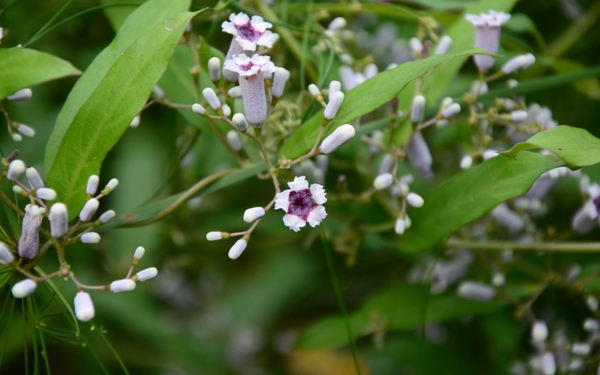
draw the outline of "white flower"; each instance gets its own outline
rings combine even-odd
[[[467,14],[465,19],[475,25],[475,41],[474,46],[481,48],[491,53],[497,53],[498,51],[501,25],[505,23],[510,19],[510,15],[502,12],[497,12],[492,10],[488,13],[483,13],[479,15]],[[480,71],[486,72],[494,65],[494,58],[490,56],[480,55],[475,55],[474,60]]]
[[[222,24],[223,31],[233,35],[235,39],[243,49],[252,51],[256,50],[258,44],[270,49],[275,41],[275,34],[266,29],[272,28],[272,24],[264,21],[261,16],[252,16],[251,20],[247,14],[239,12],[237,15],[232,13],[229,18],[230,22],[225,20]]]
[[[225,61],[224,68],[225,70],[229,70],[237,73],[241,76],[246,77],[254,76],[266,71],[272,73],[274,73],[276,69],[275,65],[270,61],[270,57],[266,55],[262,56],[255,53],[251,58],[244,54],[233,55],[232,58]],[[243,94],[243,86],[242,88],[242,96]]]
[[[308,223],[313,227],[319,224],[327,215],[324,207],[322,206],[327,200],[325,196],[326,193],[322,186],[318,184],[309,185],[304,176],[296,177],[293,182],[288,183],[289,189],[283,191],[275,196],[275,209],[283,209],[286,213],[283,218],[284,224],[296,232],[297,232]]]

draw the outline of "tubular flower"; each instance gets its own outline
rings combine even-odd
[[[264,21],[262,17],[258,16],[252,16],[252,18],[245,14],[240,12],[237,15],[232,13],[229,17],[230,21],[224,21],[222,24],[223,31],[233,35],[236,42],[245,50],[256,51],[257,45],[261,45],[270,49],[275,41],[274,34],[270,31],[266,29],[272,28],[272,24]]]
[[[500,35],[500,27],[510,19],[510,15],[502,12],[490,10],[490,13],[483,13],[479,15],[467,14],[465,19],[475,26],[475,46],[483,49],[491,53],[497,53],[498,51]],[[474,58],[475,63],[481,71],[486,72],[491,68],[494,63],[494,58],[489,56],[481,55],[475,55]]]
[[[327,215],[324,207],[322,206],[327,200],[325,196],[326,193],[322,186],[318,184],[309,185],[304,176],[296,177],[293,182],[288,183],[289,189],[283,191],[275,196],[275,209],[283,209],[286,213],[283,218],[284,224],[296,232],[297,232],[308,223],[313,227],[319,224]]]

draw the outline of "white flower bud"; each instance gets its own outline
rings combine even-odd
[[[230,106],[226,104],[224,104],[221,108],[223,112],[223,116],[228,117],[230,116],[232,111],[231,110]]]
[[[316,98],[318,101],[322,101],[322,96],[318,87],[314,84],[310,84],[308,87],[308,89],[312,96]]]
[[[265,215],[265,211],[263,207],[254,207],[249,209],[248,209],[244,212],[243,219],[246,223],[251,223]]]
[[[278,98],[282,96],[286,83],[290,76],[290,72],[283,68],[279,67],[275,70],[273,82],[271,90],[273,97]]]
[[[50,222],[51,233],[53,237],[58,238],[62,237],[67,233],[68,227],[68,214],[66,205],[62,203],[56,203],[51,206],[50,211],[48,218]]]
[[[141,246],[137,247],[134,253],[134,254],[133,258],[139,260],[144,256],[145,252],[145,248]]]
[[[235,86],[228,90],[228,95],[233,98],[238,98],[242,97],[242,91],[240,86]]]
[[[135,128],[139,126],[140,122],[140,116],[138,115],[136,115],[131,121],[129,125],[131,128]]]
[[[572,344],[571,350],[573,354],[581,356],[587,356],[590,354],[591,350],[591,345],[588,343],[584,343],[578,342]]]
[[[487,83],[483,81],[476,80],[472,83],[470,91],[473,95],[482,95],[488,92],[488,87]]]
[[[32,189],[38,189],[44,187],[44,183],[37,170],[33,167],[28,167],[25,172],[29,183],[29,184]]]
[[[16,283],[11,290],[12,293],[15,298],[23,298],[29,295],[34,292],[37,287],[37,283],[31,279],[26,279]]]
[[[157,268],[153,267],[151,267],[141,271],[136,274],[138,281],[143,282],[153,278],[157,276]]]
[[[503,65],[501,69],[504,74],[507,75],[511,74],[516,71],[520,69],[524,68],[528,61],[526,56],[524,55],[519,55],[509,60]]]
[[[324,111],[324,118],[328,120],[330,120],[334,118],[342,104],[344,99],[344,93],[340,91],[338,91],[332,96],[330,96],[330,100],[326,107]]]
[[[385,69],[386,71],[389,70],[396,69],[394,68],[398,67],[398,65],[397,63],[391,63],[387,65]]]
[[[523,67],[523,69],[526,69],[532,65],[536,62],[535,56],[533,54],[529,53],[528,53],[524,55],[527,60],[527,62]]]
[[[461,110],[461,108],[459,104],[457,103],[452,103],[442,111],[442,115],[444,118],[448,118],[457,115]]]
[[[238,151],[242,149],[242,142],[237,131],[235,130],[229,130],[226,135],[227,141],[229,145],[234,151]]]
[[[341,90],[341,83],[338,81],[335,80],[330,82],[329,88],[328,92],[329,90],[328,96],[329,100],[331,100],[333,95]]]
[[[101,215],[98,220],[102,223],[105,223],[115,217],[115,215],[116,215],[114,210],[108,210]]]
[[[81,237],[81,241],[82,243],[91,244],[95,244],[99,243],[101,238],[99,234],[94,232],[90,232],[83,234]]]
[[[56,192],[53,189],[49,188],[40,188],[36,190],[36,196],[41,199],[52,201],[50,200],[55,200],[57,196]]]
[[[18,160],[13,160],[9,165],[7,173],[7,178],[12,181],[18,181],[23,175],[25,173],[26,167],[25,163],[21,160],[17,159]]]
[[[107,195],[109,194],[116,189],[119,183],[119,181],[115,178],[114,178],[110,180],[109,181],[105,187],[101,192],[103,195]]]
[[[332,134],[325,138],[321,144],[320,149],[321,153],[325,154],[329,154],[348,141],[353,138],[355,134],[355,130],[353,126],[349,124],[345,124],[336,128]]]
[[[7,100],[12,101],[17,101],[26,100],[32,97],[32,90],[28,88],[23,89],[19,90],[13,94],[6,97]]]
[[[233,260],[237,259],[242,253],[245,249],[247,245],[247,241],[243,239],[239,239],[235,243],[230,249],[228,253],[228,257]]]
[[[91,175],[88,180],[86,188],[86,194],[90,195],[94,195],[96,192],[98,188],[99,184],[99,177],[96,175]]]
[[[221,107],[221,103],[215,91],[211,88],[205,88],[202,92],[202,93],[204,97],[207,101],[210,106],[215,110],[216,110]]]
[[[423,206],[424,204],[424,199],[419,195],[412,192],[408,194],[406,199],[408,203],[409,204],[414,207],[418,208]]]
[[[232,117],[232,121],[236,127],[237,127],[240,132],[245,132],[249,126],[245,117],[242,113],[237,113]]]
[[[371,78],[377,75],[379,72],[377,65],[373,63],[370,63],[366,65],[364,69],[364,74],[367,79]]]
[[[436,48],[435,53],[437,55],[442,54],[446,54],[450,48],[452,44],[452,38],[446,35],[441,37]]]
[[[505,277],[503,273],[497,271],[493,273],[492,278],[492,285],[494,285],[496,287],[503,287],[505,284]]]
[[[395,223],[394,229],[396,234],[401,235],[405,232],[406,226],[406,222],[404,218],[398,218]]]
[[[84,205],[79,215],[79,217],[82,222],[86,222],[90,221],[92,217],[96,212],[99,206],[99,201],[95,198],[90,198]]]
[[[24,136],[32,138],[35,134],[35,130],[32,128],[24,124],[19,124],[16,130],[18,132]]]
[[[489,149],[484,151],[483,155],[482,155],[484,160],[486,160],[490,159],[499,155],[498,151],[491,149]]]
[[[94,306],[91,298],[89,294],[81,291],[77,293],[74,299],[74,307],[76,316],[79,321],[86,322],[94,318],[95,314]]]
[[[541,321],[536,321],[532,327],[531,333],[531,337],[533,342],[543,342],[547,339],[548,335],[548,328],[545,322]]]
[[[491,215],[493,220],[500,225],[505,228],[511,233],[516,233],[520,231],[524,228],[525,224],[523,219],[516,213],[510,209],[506,203],[502,203],[492,210]]]
[[[201,105],[197,103],[194,103],[192,106],[192,111],[197,114],[203,116],[207,113],[206,112],[205,108]]]
[[[6,246],[4,243],[0,242],[0,263],[5,264],[10,264],[14,261],[14,257],[12,253]]]
[[[346,27],[346,20],[342,17],[337,17],[333,19],[328,26],[328,29],[334,31],[339,31],[344,28]]]
[[[413,124],[415,124],[420,123],[424,112],[426,101],[424,96],[422,95],[419,95],[415,96],[412,102],[411,113],[411,120]]]
[[[354,88],[357,84],[356,80],[356,76],[352,68],[348,66],[344,65],[339,68],[339,73],[341,81],[346,91],[347,90],[348,91]]]
[[[163,91],[158,85],[154,85],[152,91],[153,94],[155,98],[160,100],[165,98],[165,95]]]
[[[371,136],[372,143],[369,145],[369,149],[372,154],[378,154],[381,149],[382,149],[381,146],[384,142],[385,136],[384,132],[380,130],[374,130]],[[384,172],[379,172],[382,173]]]
[[[12,189],[15,194],[27,196],[28,195],[20,186],[16,185],[15,184],[12,188]]]
[[[223,233],[218,231],[212,231],[207,233],[206,238],[209,241],[215,241],[223,239]]]
[[[411,39],[410,37],[409,43],[410,47],[414,54],[420,54],[423,49],[423,45],[420,39],[416,37],[412,37]]]
[[[523,110],[519,110],[515,111],[512,111],[510,115],[513,122],[522,122],[527,120],[528,119],[528,115],[527,111]]]
[[[513,88],[518,86],[519,84],[519,82],[515,79],[510,79],[507,81],[507,85],[509,88]]]
[[[596,320],[598,319],[591,318],[587,318],[584,322],[583,324],[583,328],[584,330],[589,332],[593,332],[597,331],[600,327],[600,321]]]
[[[485,284],[477,282],[471,281],[464,281],[459,285],[457,294],[461,297],[468,299],[484,301],[489,301],[495,297],[495,290],[491,287]]]
[[[339,55],[340,61],[344,64],[349,65],[353,64],[354,60],[352,56],[346,53],[343,53]]]
[[[384,173],[379,175],[374,179],[373,185],[377,190],[381,190],[385,189],[389,187],[393,184],[394,180],[393,174],[389,173]]]
[[[22,140],[22,136],[20,134],[14,133],[12,136],[13,141],[16,142],[21,142]]]
[[[120,279],[122,280],[117,280],[112,282],[110,285],[110,289],[113,293],[117,293],[131,291],[135,289],[136,285],[136,284],[133,280],[129,279]]]
[[[210,79],[214,82],[216,82],[220,80],[221,72],[221,63],[219,58],[217,57],[212,57],[212,58],[208,60],[208,71]]]
[[[396,157],[388,153],[386,153],[383,157],[380,164],[379,169],[379,173],[380,175],[384,173],[391,173],[395,164],[396,164]]]
[[[591,312],[593,312],[597,311],[599,306],[598,301],[595,297],[590,295],[590,296],[587,297],[586,302],[587,305]]]

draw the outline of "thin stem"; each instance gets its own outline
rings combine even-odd
[[[450,240],[446,243],[446,247],[451,248],[469,248],[475,250],[483,250],[502,251],[508,249],[519,251],[530,251],[537,252],[541,251],[558,252],[600,252],[600,242],[590,242],[592,243],[580,242],[546,243],[542,242],[536,243],[519,243],[507,241],[493,241],[483,242],[454,240]]]
[[[262,138],[261,132],[261,128],[255,128],[256,133],[256,140],[258,144],[263,157],[268,168],[269,174],[271,175],[276,193],[280,193],[281,191],[279,186],[279,182],[276,174],[277,170],[272,164],[265,147]]]

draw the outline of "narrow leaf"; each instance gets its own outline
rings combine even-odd
[[[69,76],[82,74],[81,72],[70,63],[55,56],[35,50],[22,48],[13,48],[9,49],[0,49],[0,100],[12,94],[21,89],[31,87],[41,83]]]

